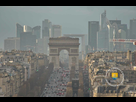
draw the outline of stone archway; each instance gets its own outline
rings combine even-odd
[[[55,66],[56,64],[56,57],[52,57],[52,61],[54,64]]]
[[[70,70],[73,63],[74,63],[77,70],[78,70],[78,61],[79,57],[78,59],[79,55],[79,44],[80,46],[79,42],[79,38],[62,37],[61,37],[57,37],[59,38],[50,38],[49,40],[49,44],[48,42],[49,46],[49,63],[52,62],[54,62],[54,68],[58,68],[60,67],[59,64],[59,54],[61,50],[67,50],[69,54],[69,68]]]
[[[77,61],[76,58],[77,57],[72,57],[72,65],[75,65],[76,61]]]

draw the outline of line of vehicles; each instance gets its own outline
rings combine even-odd
[[[70,72],[69,74],[70,71],[65,69],[66,68],[59,68],[58,70],[54,70],[49,79],[47,85],[46,83],[45,88],[42,95],[40,96],[43,97],[65,97],[67,85],[67,83],[69,80],[69,76]]]

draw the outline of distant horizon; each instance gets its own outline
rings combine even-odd
[[[129,29],[129,23],[132,18],[136,19],[136,6],[35,6],[37,7],[31,6],[0,6],[0,16],[1,14],[0,21],[0,36],[1,34],[0,41],[0,49],[1,47],[4,51],[4,40],[8,38],[9,37],[16,37],[16,33],[15,29],[16,23],[18,23],[23,26],[23,25],[27,25],[31,27],[40,26],[41,26],[41,31],[42,29],[42,21],[45,19],[49,19],[52,23],[54,25],[61,25],[62,27],[62,35],[65,34],[87,34],[88,36],[88,21],[99,21],[100,23],[100,14],[104,12],[105,9],[106,11],[106,15],[109,20],[116,20],[121,20],[121,24],[127,24],[127,28]],[[41,32],[42,35],[42,31]]]

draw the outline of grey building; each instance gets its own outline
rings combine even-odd
[[[30,26],[24,25],[23,28],[23,32],[32,32],[32,28]]]
[[[113,25],[111,24],[116,23],[117,25],[121,24],[121,20],[109,20],[110,24]]]
[[[14,50],[12,49],[20,50],[20,38],[14,37],[9,37],[9,38],[4,40],[4,50],[9,51]]]
[[[47,37],[51,37],[51,23],[48,19],[44,19],[46,20],[42,21],[42,38]]]
[[[60,25],[52,25],[52,37],[58,37],[62,36],[62,29]]]
[[[97,51],[108,51],[109,49],[109,40],[108,29],[104,29],[100,30],[97,34]]]
[[[91,51],[90,45],[86,45],[85,48],[85,54],[92,52]]]
[[[109,50],[109,44],[108,46],[109,42],[109,38],[108,33],[107,22],[106,13],[106,9],[100,16],[100,30],[97,34],[97,51],[104,51],[102,50],[106,51]]]
[[[131,39],[136,39],[136,19],[131,19],[130,22],[130,28],[129,26],[130,31],[130,35]]]
[[[101,14],[100,15],[100,30],[101,30],[106,27],[106,10]]]
[[[36,35],[36,39],[42,38],[41,37],[41,26],[36,26],[32,28],[32,34],[35,35]]]
[[[89,21],[88,24],[88,45],[90,45],[92,51],[97,51],[97,33],[99,30],[99,21]]]
[[[20,50],[27,50],[31,49],[31,50],[35,51],[36,41],[36,35],[32,35],[32,32],[24,32],[20,34]]]
[[[48,46],[49,41],[49,37],[45,37],[43,38],[37,39],[36,48],[37,51],[35,52],[39,53],[43,53],[47,55],[49,54],[49,44]]]
[[[16,23],[16,37],[20,37],[20,33],[24,32],[23,31],[23,26],[19,25],[21,24]]]
[[[136,19],[131,19],[130,22],[130,28],[129,26],[130,34],[130,39],[136,39]],[[131,43],[130,48],[133,52],[135,50],[135,46],[132,44]]]
[[[126,38],[130,39],[128,38],[129,36],[128,35],[127,24],[118,24],[118,29],[121,29],[125,31],[126,33]]]

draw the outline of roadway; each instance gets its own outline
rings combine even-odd
[[[43,91],[43,92],[40,97],[65,97],[66,93],[67,84],[70,80],[69,73],[70,75],[70,70],[69,72],[65,71],[69,69],[59,68],[58,70],[54,70],[52,74],[50,76],[47,84],[46,85],[44,90]]]

